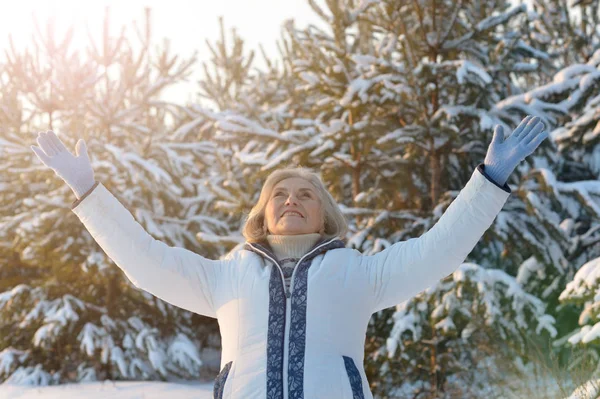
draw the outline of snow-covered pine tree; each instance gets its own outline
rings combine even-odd
[[[573,2],[568,8],[565,2],[537,1],[533,5],[538,14],[532,21],[534,35],[559,69],[547,80],[524,92],[502,100],[494,108],[499,114],[529,113],[540,116],[551,130],[551,139],[557,149],[546,153],[544,157],[534,156],[519,168],[520,181],[519,196],[522,200],[511,216],[503,218],[506,223],[497,223],[499,235],[506,238],[505,245],[513,248],[503,263],[517,266],[517,279],[526,291],[536,296],[546,303],[548,313],[556,319],[557,334],[552,345],[542,341],[544,353],[554,355],[561,365],[573,369],[588,361],[597,364],[598,350],[585,334],[594,323],[593,312],[594,302],[592,297],[588,297],[595,287],[589,278],[595,259],[600,256],[596,232],[598,215],[596,179],[598,181],[597,130],[600,84],[598,43],[599,37],[595,23],[599,2]]]
[[[536,38],[527,34],[529,28],[525,6],[512,7],[508,1],[465,4],[447,1],[402,3],[396,1],[326,1],[326,9],[311,1],[314,11],[321,16],[327,28],[312,26],[298,30],[291,21],[285,24],[281,45],[282,67],[234,78],[234,71],[246,71],[247,59],[239,51],[220,57],[221,75],[241,84],[226,86],[227,78],[217,79],[211,93],[219,98],[214,113],[200,106],[194,109],[213,119],[217,135],[234,143],[233,166],[251,177],[291,163],[317,168],[349,219],[352,233],[347,243],[370,255],[398,241],[421,235],[434,224],[467,181],[477,164],[482,162],[496,122],[512,130],[525,115],[501,113],[491,110],[499,100],[528,89],[525,78],[539,73],[542,64],[551,62],[547,54],[535,48]],[[469,367],[455,365],[464,356],[455,349],[469,346],[467,336],[481,335],[482,339],[495,328],[503,339],[532,330],[554,333],[551,319],[544,316],[543,305],[534,297],[510,291],[515,285],[513,276],[492,272],[502,288],[491,291],[496,304],[520,304],[516,314],[503,307],[506,314],[485,325],[484,310],[498,310],[466,298],[464,306],[473,306],[471,324],[453,307],[432,313],[442,302],[443,288],[404,306],[421,309],[419,324],[426,326],[418,342],[404,346],[407,353],[395,360],[408,363],[405,368],[384,367],[388,341],[398,337],[398,326],[391,337],[392,315],[403,310],[387,309],[373,316],[367,339],[367,372],[374,393],[389,394],[391,387],[405,381],[420,381],[431,394],[445,387],[445,380]],[[483,266],[500,267],[501,254],[507,255],[501,236],[491,231],[472,255]],[[465,284],[453,283],[448,294],[456,296],[464,284],[473,290],[485,270],[465,274]],[[435,326],[441,320],[454,321],[456,332]],[[237,96],[218,94],[233,86]],[[483,301],[485,293],[475,291],[471,294]],[[508,319],[515,317],[524,322],[511,324]],[[473,349],[471,362],[476,362]]]
[[[248,212],[257,201],[264,179],[273,169],[286,165],[317,166],[304,164],[301,159],[293,154],[294,149],[291,145],[300,145],[315,131],[310,120],[295,117],[307,112],[311,105],[298,88],[298,80],[289,59],[271,60],[260,46],[265,66],[264,70],[253,68],[254,51],[246,51],[243,40],[233,28],[227,37],[222,18],[220,39],[213,43],[207,42],[212,57],[209,63],[204,63],[204,77],[199,83],[200,87],[198,104],[190,106],[187,110],[190,124],[202,124],[201,130],[210,132],[210,138],[217,146],[215,157],[219,170],[226,171],[220,176],[214,176],[207,187],[215,196],[214,208],[236,219],[240,230]],[[208,236],[198,233],[198,239],[215,242],[232,240],[231,236]],[[290,152],[282,151],[282,142],[290,146]]]
[[[472,166],[482,161],[491,139],[491,127],[501,123],[509,133],[527,113],[502,113],[493,107],[495,103],[508,95],[526,90],[530,75],[548,69],[549,56],[536,48],[536,39],[529,36],[525,6],[511,7],[509,2],[481,2],[465,5],[449,2],[414,2],[403,8],[397,17],[409,31],[402,31],[411,39],[406,41],[404,52],[413,56],[416,72],[426,67],[430,72],[419,86],[431,89],[420,98],[437,100],[425,102],[422,115],[433,109],[433,117],[422,125],[437,127],[440,150],[429,151],[441,160],[429,163],[429,170],[433,171],[436,164],[447,165],[441,169],[448,173],[440,178],[447,188],[461,189],[472,170]],[[494,273],[475,273],[470,277],[471,289],[482,275],[491,287],[499,286],[503,288],[472,292],[473,302],[461,291],[468,289],[455,287],[445,294],[443,283],[429,294],[414,298],[402,308],[418,308],[421,319],[404,318],[405,311],[394,314],[394,330],[388,341],[388,346],[372,352],[374,360],[381,354],[394,355],[395,339],[410,331],[402,326],[420,325],[422,331],[408,336],[398,364],[393,362],[383,369],[384,374],[389,370],[388,388],[404,383],[406,388],[435,395],[464,396],[468,392],[451,389],[470,387],[475,395],[475,385],[463,383],[474,376],[470,373],[480,361],[512,341],[522,352],[526,334],[539,334],[544,330],[551,335],[555,334],[551,318],[546,317],[540,300],[523,294],[518,310],[500,309],[496,317],[483,316],[482,310],[492,311],[490,297],[507,306],[517,300],[511,295],[513,283],[508,282],[513,277],[499,270]],[[510,272],[510,265],[503,265],[508,248],[503,243],[507,236],[500,235],[504,210],[469,258],[485,268],[498,267]],[[457,192],[448,191],[446,197],[433,208],[428,227],[433,224]],[[466,302],[455,301],[455,307],[441,299],[446,296],[462,298]],[[388,136],[378,141],[402,139],[402,135]],[[381,370],[381,363],[374,362],[373,370]],[[456,65],[453,75],[447,72],[450,65]],[[520,174],[514,173],[508,183],[518,179]],[[431,182],[436,174],[431,172]],[[423,378],[428,369],[430,375]]]
[[[600,23],[600,16],[598,9],[600,2],[596,0],[534,0],[530,2],[533,11],[537,14],[532,27],[532,34],[540,45],[552,58],[554,66],[559,69],[569,65],[583,63],[588,60],[600,45],[600,33],[597,28]]]
[[[179,309],[135,288],[102,251],[69,208],[75,197],[66,184],[37,161],[29,148],[40,130],[54,129],[72,152],[78,138],[85,138],[97,179],[109,188],[150,234],[169,245],[184,247],[210,258],[218,258],[232,243],[225,246],[198,242],[193,232],[200,232],[210,236],[228,234],[228,213],[207,212],[216,198],[203,184],[222,173],[215,171],[215,144],[207,141],[199,120],[190,128],[186,108],[160,100],[160,91],[187,78],[196,59],[180,59],[169,51],[168,42],[153,51],[151,47],[150,10],[146,9],[144,25],[136,26],[139,42],[125,34],[125,27],[116,35],[109,31],[110,22],[107,8],[102,39],[98,44],[92,38],[85,51],[71,49],[71,31],[57,39],[52,22],[35,37],[32,49],[10,49],[2,63],[1,157],[0,238],[3,256],[0,261],[0,380],[36,384],[101,379],[151,379],[175,377],[199,378],[205,358],[211,378],[218,369],[218,347],[201,355],[200,349],[218,344],[218,326],[216,321]]]
[[[522,106],[525,102],[536,108],[552,108],[560,112],[557,117],[562,123],[550,134],[557,146],[561,162],[555,167],[541,163],[531,171],[527,184],[529,191],[527,198],[528,208],[538,223],[553,224],[562,231],[568,242],[567,249],[564,254],[569,266],[564,276],[557,275],[555,268],[531,260],[521,266],[519,272],[521,284],[549,304],[560,323],[559,335],[553,344],[570,360],[569,368],[574,368],[585,362],[590,362],[599,366],[598,340],[595,327],[598,322],[598,299],[596,293],[600,284],[596,276],[600,254],[598,223],[600,219],[600,151],[598,110],[600,106],[600,49],[596,51],[587,61],[567,66],[556,74],[551,83],[506,102],[505,107]],[[547,280],[547,276],[553,276],[556,281],[548,285],[541,285],[535,282],[541,277]]]
[[[262,155],[255,150],[276,138],[277,132],[264,127],[265,121],[274,119],[272,115],[278,112],[270,105],[279,103],[273,99],[281,96],[278,82],[280,75],[275,66],[269,64],[269,60],[265,55],[265,60],[269,70],[264,73],[260,71],[251,72],[254,60],[254,51],[246,51],[244,40],[232,28],[229,40],[225,30],[223,19],[220,18],[220,39],[214,43],[206,42],[212,56],[210,62],[203,62],[204,77],[199,82],[199,103],[190,107],[188,111],[191,119],[198,119],[204,123],[203,129],[210,132],[210,140],[215,143],[218,150],[214,153],[218,170],[225,171],[219,176],[215,176],[209,182],[208,189],[215,195],[214,209],[228,214],[229,218],[236,219],[238,228],[232,233],[237,241],[246,216],[257,201],[264,178],[264,173],[260,173],[255,169],[265,161]],[[227,236],[206,237],[200,234],[199,240],[230,240]],[[257,118],[262,124],[251,120],[250,118]]]
[[[214,194],[222,196],[219,201],[234,212],[247,213],[256,202],[264,179],[273,169],[286,164],[298,164],[302,161],[291,153],[281,153],[282,142],[291,145],[302,144],[315,128],[304,125],[312,121],[296,118],[300,111],[310,107],[302,93],[297,91],[297,79],[288,60],[270,60],[261,47],[265,70],[253,68],[254,51],[245,51],[243,40],[233,28],[228,39],[221,19],[221,38],[213,44],[208,43],[212,56],[210,64],[204,63],[204,77],[200,84],[200,104],[192,107],[189,112],[212,121],[212,138],[222,151],[219,160],[229,174],[221,185],[227,189]]]

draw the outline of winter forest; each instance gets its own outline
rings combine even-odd
[[[306,0],[328,29],[282,21],[277,57],[249,50],[234,28],[222,19],[220,40],[206,43],[209,63],[173,54],[165,38],[152,36],[152,10],[147,9],[144,23],[119,29],[111,25],[107,8],[102,42],[90,41],[84,52],[71,49],[71,33],[57,35],[51,23],[40,26],[29,47],[4,47],[0,60],[0,384],[44,386],[102,381],[212,381],[219,371],[220,341],[218,321],[180,309],[136,288],[104,253],[70,209],[75,198],[69,187],[36,159],[29,147],[39,131],[54,130],[72,151],[78,138],[85,138],[96,176],[155,238],[216,260],[243,246],[242,225],[268,173],[283,166],[301,165],[318,171],[350,223],[347,246],[371,255],[397,242],[422,235],[435,224],[483,160],[496,123],[510,133],[527,114],[540,117],[551,137],[509,176],[512,194],[497,218],[458,270],[406,302],[373,314],[365,343],[365,367],[373,394],[380,398],[596,398],[600,393],[600,34],[600,0],[469,1],[465,0]],[[195,83],[198,98],[184,106],[164,100],[160,94],[199,69],[204,77]]]

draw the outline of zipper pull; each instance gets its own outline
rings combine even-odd
[[[286,288],[285,294],[286,292],[286,298],[288,298],[289,300],[290,296],[290,292],[289,288]]]

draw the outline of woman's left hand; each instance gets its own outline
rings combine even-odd
[[[532,153],[539,145],[549,135],[539,117],[534,117],[527,115],[509,137],[504,141],[503,129],[501,125],[496,125],[494,132],[493,138],[484,161],[485,168],[485,172],[499,184],[504,185],[509,176],[519,163]]]

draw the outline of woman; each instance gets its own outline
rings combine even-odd
[[[354,249],[346,248],[343,242],[347,227],[343,215],[317,175],[300,169],[275,170],[267,179],[243,229],[245,247],[220,260],[210,260],[183,248],[170,247],[149,235],[122,204],[99,182],[95,182],[84,141],[78,140],[75,158],[52,132],[40,133],[37,139],[40,147],[31,146],[36,155],[72,188],[77,197],[71,208],[105,252],[136,286],[170,303],[193,312],[218,319],[222,340],[221,370],[214,384],[214,397],[232,399],[264,398],[327,399],[373,398],[363,367],[365,333],[372,313],[402,302],[456,270],[491,224],[512,192],[505,181],[516,166],[548,136],[539,118],[526,117],[505,141],[501,126],[496,127],[485,161],[476,168],[469,181],[436,224],[420,237],[397,243],[374,255],[366,256]]]

